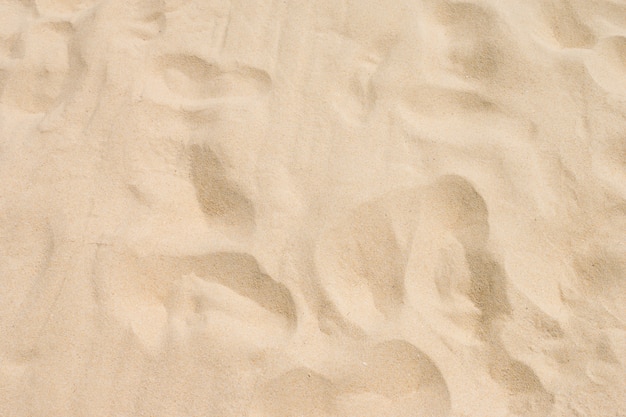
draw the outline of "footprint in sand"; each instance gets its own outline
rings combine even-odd
[[[97,275],[97,297],[106,308],[108,314],[125,327],[133,329],[147,350],[155,352],[159,350],[168,331],[173,331],[185,340],[193,333],[204,334],[203,339],[207,338],[210,345],[222,341],[227,345],[237,339],[246,345],[259,346],[281,340],[292,332],[296,324],[295,305],[289,290],[264,273],[253,256],[243,253],[224,252],[195,256],[140,256],[123,247],[113,249],[103,246],[98,252]],[[124,288],[124,295],[119,295],[119,288]]]
[[[4,87],[2,93],[2,101],[29,113],[46,113],[54,104],[62,93],[70,68],[70,62],[68,48],[74,29],[69,22],[48,22],[35,25],[26,32],[21,35],[19,40],[14,43],[12,48],[13,54],[18,56],[14,67],[5,74]]]
[[[167,53],[167,52],[152,58],[150,75],[145,82],[144,94],[153,101],[171,106],[183,106],[188,109],[199,110],[210,108],[217,108],[227,103],[235,107],[240,106],[253,105],[260,99],[266,96],[272,87],[272,81],[270,75],[262,69],[238,63],[215,61],[197,54]]]
[[[332,365],[330,372],[317,372],[308,368],[298,368],[285,373],[260,386],[255,396],[249,417],[291,417],[372,416],[394,416],[431,417],[448,416],[450,409],[449,394],[444,379],[436,366],[423,352],[406,342],[399,340],[392,340],[375,345],[363,347],[355,362]]]
[[[196,192],[196,196],[202,212],[209,218],[220,218],[225,224],[248,230],[254,229],[255,221],[255,210],[253,205],[227,176],[222,164],[215,154],[208,146],[198,145],[192,145],[190,149],[190,171],[191,179]]]
[[[330,301],[341,317],[362,329],[368,335],[385,334],[398,326],[408,326],[406,331],[433,333],[427,337],[431,342],[460,347],[474,346],[484,351],[489,359],[484,373],[511,396],[508,407],[511,412],[538,416],[551,410],[554,400],[530,367],[510,356],[501,343],[497,322],[511,314],[506,272],[488,248],[489,216],[486,203],[471,183],[461,176],[447,174],[429,185],[396,191],[361,206],[326,232],[325,239],[319,244],[317,263],[320,282]],[[415,318],[422,323],[414,329],[410,324]]]
[[[473,332],[480,311],[476,303],[483,303],[473,286],[479,285],[466,256],[482,252],[488,236],[488,222],[486,205],[480,196],[466,180],[458,176],[447,176],[428,186],[395,191],[357,208],[348,216],[328,229],[318,246],[316,257],[320,283],[331,301],[343,317],[366,330],[372,330],[397,317],[408,303],[422,307],[445,308],[435,316],[462,314],[475,316],[474,323],[465,331]]]
[[[501,39],[499,35],[497,22],[495,14],[486,7],[475,4],[463,2],[443,2],[437,9],[435,13],[437,19],[444,27],[449,46],[448,58],[451,70],[459,73],[464,76],[483,81],[489,81],[496,77],[501,70],[500,63],[504,61],[504,52],[500,44]]]
[[[156,63],[156,69],[162,74],[163,80],[171,91],[187,98],[194,99],[203,99],[233,97],[247,97],[266,93],[271,88],[271,80],[268,74],[262,70],[249,67],[225,67],[216,63],[212,63],[193,55],[182,55],[166,55],[159,58]]]

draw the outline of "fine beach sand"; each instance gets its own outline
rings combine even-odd
[[[618,0],[316,0],[0,0],[0,417],[626,417],[626,3]]]

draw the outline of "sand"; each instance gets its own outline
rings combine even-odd
[[[317,0],[0,0],[0,417],[392,417],[611,417],[626,416],[626,4],[617,0],[470,0]]]

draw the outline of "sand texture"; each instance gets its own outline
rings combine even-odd
[[[0,0],[0,417],[626,417],[626,2],[617,0]]]

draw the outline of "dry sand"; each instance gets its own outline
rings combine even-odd
[[[426,417],[626,417],[626,3],[620,0],[420,0],[0,0],[0,417],[349,417],[421,416]]]

